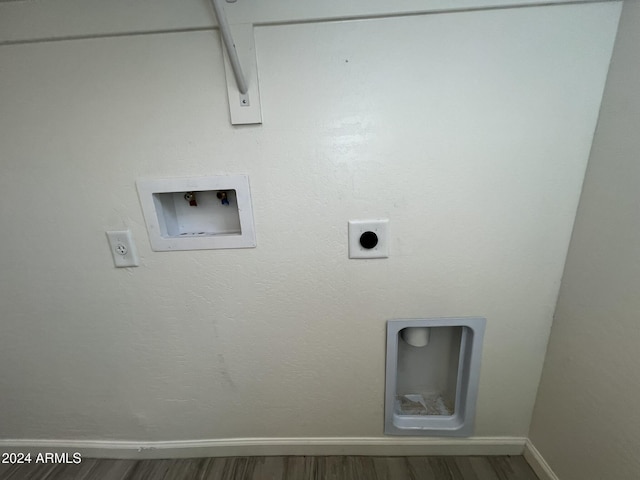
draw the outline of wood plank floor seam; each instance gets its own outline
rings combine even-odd
[[[84,458],[80,464],[33,464],[4,466],[0,470],[0,480],[534,480],[538,478],[522,456],[434,456],[390,457],[376,456],[282,456],[278,457],[229,457],[151,460],[116,460]]]

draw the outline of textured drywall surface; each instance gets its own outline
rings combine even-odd
[[[634,480],[640,478],[640,416],[637,404],[640,396],[640,375],[639,360],[640,330],[638,326],[640,270],[640,202],[638,194],[640,182],[640,138],[637,131],[640,120],[640,93],[638,89],[640,68],[640,2],[630,1],[625,3],[586,178],[564,276],[530,434],[532,441],[562,480],[580,480],[603,479]]]
[[[620,4],[608,3],[257,28],[256,36],[264,125],[231,127],[219,41],[213,32],[192,32],[4,46],[0,50],[0,147],[2,166],[0,181],[0,312],[3,330],[0,339],[0,435],[5,438],[37,438],[167,440],[241,437],[382,436],[386,321],[390,318],[480,315],[488,318],[475,434],[523,436],[528,430],[559,285],[615,35]],[[207,175],[241,172],[250,176],[258,247],[254,249],[180,252],[151,252],[135,187],[138,177]],[[347,259],[347,220],[390,218],[390,259],[366,261]],[[131,228],[142,260],[139,269],[114,269],[104,230]]]

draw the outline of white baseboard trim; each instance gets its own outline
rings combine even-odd
[[[475,437],[459,439],[437,438],[347,437],[318,437],[316,438],[247,438],[142,442],[128,441],[9,439],[0,440],[0,452],[29,452],[33,454],[49,452],[58,453],[72,453],[79,452],[83,457],[92,458],[136,459],[242,456],[317,455],[407,456],[416,455],[522,455],[527,438],[521,437]]]
[[[526,439],[523,455],[525,459],[534,471],[540,480],[559,480],[558,476],[553,471],[540,453],[535,447],[529,439]]]

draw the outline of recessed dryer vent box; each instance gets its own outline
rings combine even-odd
[[[243,248],[256,247],[256,241],[248,175],[222,175],[218,176],[183,178],[144,179],[137,180],[137,188],[147,227],[152,249],[156,251]]]
[[[385,407],[385,434],[396,435],[471,436],[473,431],[479,380],[481,354],[486,320],[478,316],[457,318],[406,319],[390,320],[387,324],[387,349]]]

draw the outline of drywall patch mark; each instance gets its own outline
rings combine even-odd
[[[232,389],[237,390],[237,387],[232,378],[228,370],[225,359],[223,354],[217,354],[218,361],[220,366],[220,372],[222,376]]]

